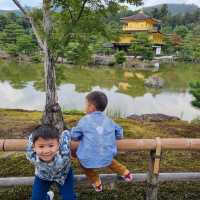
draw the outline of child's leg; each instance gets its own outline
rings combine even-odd
[[[39,178],[40,177],[35,176],[35,178],[32,191],[32,200],[49,200],[49,196],[47,195],[47,191],[48,192],[51,185],[51,182],[50,181],[46,181]]]
[[[117,161],[114,159],[113,158],[111,165],[109,167],[111,170],[121,175],[123,179],[127,182],[131,182],[133,180],[133,176],[130,171],[126,168],[127,167],[121,164]]]
[[[69,170],[69,171],[66,179],[64,185],[60,186],[59,187],[60,195],[61,195],[63,200],[76,200],[76,195],[74,191],[74,178],[72,169]]]
[[[87,168],[86,168],[81,165],[81,167],[84,173],[90,181],[96,192],[100,192],[102,191],[102,187],[101,180],[98,173],[93,169]]]
[[[88,168],[84,168],[82,165],[81,167],[84,173],[91,182],[92,184],[99,185],[101,184],[101,181],[98,173],[93,169]]]
[[[123,165],[117,161],[118,160],[113,159],[111,165],[109,165],[109,168],[113,171],[117,173],[122,176],[124,176],[129,173],[129,171],[126,167],[126,166]]]

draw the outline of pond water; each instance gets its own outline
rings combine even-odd
[[[109,99],[108,112],[112,115],[118,114],[123,117],[132,114],[162,113],[168,115],[177,116],[185,120],[189,121],[196,117],[200,116],[200,111],[191,106],[192,96],[187,92],[178,93],[174,92],[162,92],[159,94],[146,93],[142,96],[132,97],[129,95],[118,92],[118,88],[114,85],[111,89],[107,89],[98,87],[93,87],[92,90],[99,90],[105,92]],[[15,89],[7,82],[0,82],[0,92],[1,96],[0,107],[3,108],[18,108],[32,110],[42,110],[44,106],[45,98],[45,93],[35,90],[32,83],[29,83],[25,88],[21,89]],[[62,108],[70,110],[84,110],[84,98],[88,92],[77,92],[74,84],[64,84],[59,87],[58,94],[60,103]]]
[[[107,112],[111,115],[124,117],[133,114],[139,114],[160,113],[179,117],[182,119],[190,121],[200,115],[200,110],[197,109],[191,106],[191,102],[193,98],[188,92],[187,88],[171,89],[170,86],[161,91],[151,91],[144,87],[142,81],[138,86],[140,93],[137,88],[128,92],[119,90],[117,82],[122,81],[122,71],[110,70],[105,72],[99,71],[98,76],[94,77],[94,71],[90,74],[91,70],[88,68],[86,73],[83,68],[77,71],[77,69],[68,69],[61,72],[66,76],[62,77],[60,71],[58,74],[58,91],[59,101],[63,110],[84,110],[84,98],[89,91],[98,90],[105,92],[108,97],[109,101]],[[13,108],[33,110],[43,110],[45,101],[45,94],[42,87],[43,83],[42,78],[40,80],[40,75],[41,67],[35,68],[23,66],[21,71],[19,66],[14,68],[9,66],[9,70],[5,63],[0,66],[0,108]],[[73,78],[72,74],[76,74],[77,79],[72,80]],[[115,74],[115,78],[111,78],[109,74]],[[128,80],[129,83],[133,85],[132,81]],[[107,73],[109,77],[105,77]],[[100,80],[97,79],[99,75]],[[140,82],[138,79],[137,83]]]

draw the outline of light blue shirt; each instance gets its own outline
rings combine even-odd
[[[105,167],[111,164],[113,158],[117,153],[116,139],[121,139],[123,136],[123,130],[120,126],[115,123],[102,112],[97,111],[86,115],[78,122],[77,126],[71,129],[71,136],[72,140],[81,140],[77,150],[77,156],[80,162],[83,167],[88,168],[98,168]]]
[[[26,156],[29,161],[35,165],[35,175],[44,180],[53,181],[57,182],[61,185],[63,185],[67,177],[69,170],[71,166],[70,153],[70,134],[66,129],[61,135],[59,141],[59,150],[52,161],[48,163],[41,160],[39,158],[33,148],[32,134],[29,136],[27,148]]]

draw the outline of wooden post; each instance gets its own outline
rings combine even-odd
[[[159,174],[160,166],[161,152],[161,142],[159,137],[157,137],[156,140],[157,144],[156,145],[156,150],[155,155],[154,168],[153,173],[155,174]]]
[[[148,165],[147,180],[147,185],[146,200],[157,200],[158,188],[159,187],[158,174],[154,174],[154,167],[156,151],[155,150],[151,150],[150,153],[149,161]]]

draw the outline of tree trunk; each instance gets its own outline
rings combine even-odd
[[[56,127],[61,132],[63,131],[64,127],[64,122],[61,109],[58,103],[58,99],[56,91],[56,83],[55,68],[55,64],[52,51],[49,47],[49,43],[51,42],[51,38],[52,28],[53,30],[50,14],[50,7],[51,1],[47,0],[43,0],[43,21],[45,37],[44,40],[44,49],[43,47],[44,55],[44,61],[45,81],[46,101],[45,109],[43,114],[42,123]]]
[[[45,84],[46,90],[45,88],[46,94],[46,102],[45,109],[43,114],[42,123],[56,127],[61,132],[63,131],[64,127],[64,122],[61,109],[58,103],[58,99],[56,91],[56,84],[55,69],[55,65],[53,57],[47,47],[46,51],[44,52],[45,56],[44,62],[45,78]]]

